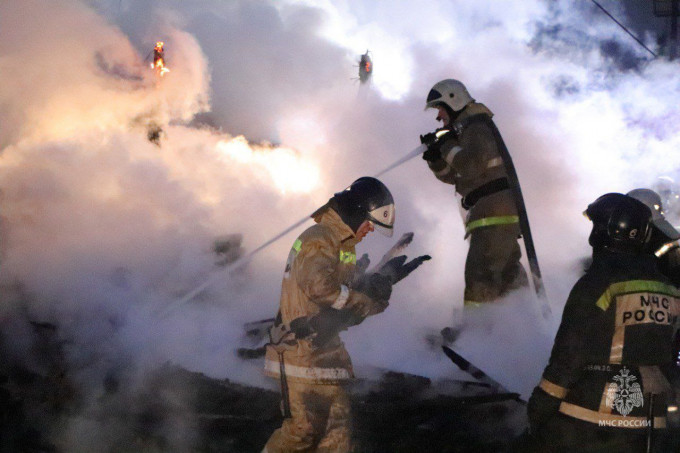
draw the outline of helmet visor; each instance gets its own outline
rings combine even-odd
[[[369,212],[367,218],[371,222],[372,222],[376,230],[388,237],[392,237],[393,233],[393,227],[395,219],[395,207],[393,203],[379,207]]]
[[[432,89],[427,96],[425,110],[426,110],[433,107],[439,102],[441,102],[442,95],[438,90]]]

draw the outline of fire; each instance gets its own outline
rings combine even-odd
[[[365,69],[367,73],[371,71],[371,63],[370,61],[366,61],[365,65]]]
[[[239,136],[230,140],[220,140],[217,144],[217,149],[225,160],[226,159],[253,167],[255,172],[259,173],[264,172],[263,180],[268,181],[272,184],[282,193],[310,193],[320,185],[320,170],[315,164],[305,159],[298,153],[292,149],[278,146],[251,146],[244,137]]]
[[[154,56],[153,63],[151,63],[151,68],[157,71],[158,75],[162,77],[166,73],[170,71],[165,65],[164,60],[164,42],[160,41],[157,41],[154,47],[153,52]]]
[[[164,76],[165,73],[170,72],[169,68],[165,67],[164,62],[162,58],[160,58],[155,61],[156,62],[151,64],[151,68],[156,70],[161,77]]]

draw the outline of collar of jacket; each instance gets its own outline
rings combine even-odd
[[[482,103],[472,102],[465,107],[456,118],[452,121],[450,126],[454,125],[460,122],[466,118],[479,114],[486,114],[490,117],[493,117],[494,114]]]
[[[609,268],[621,268],[625,269],[634,268],[654,268],[656,265],[656,258],[654,255],[641,253],[642,254],[635,254],[612,251],[604,248],[600,248],[593,251],[593,266],[603,266]]]
[[[314,221],[327,227],[328,227],[344,246],[352,247],[356,245],[359,241],[355,234],[349,226],[343,222],[338,213],[327,204],[323,207],[315,212],[313,216]]]

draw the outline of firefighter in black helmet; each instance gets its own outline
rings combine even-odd
[[[426,257],[417,258],[410,263],[399,261],[390,276],[380,272],[356,274],[355,245],[375,229],[391,237],[395,218],[395,206],[391,193],[383,183],[372,177],[361,177],[344,190],[337,193],[312,215],[316,224],[303,232],[294,243],[287,260],[281,291],[280,308],[270,334],[265,361],[265,373],[280,380],[285,418],[281,428],[273,433],[263,451],[268,452],[317,451],[350,452],[350,404],[346,386],[354,376],[350,357],[339,336],[340,332],[363,321],[366,317],[380,313],[387,308],[393,285],[420,264]]]
[[[593,264],[574,286],[566,303],[549,362],[528,403],[530,429],[537,444],[536,451],[553,452],[644,452],[651,421],[654,427],[654,436],[659,446],[666,430],[667,408],[674,397],[669,378],[673,366],[673,338],[679,327],[680,302],[678,290],[657,268],[655,257],[646,251],[652,228],[652,213],[646,205],[631,197],[618,193],[608,193],[589,205],[585,213],[593,224],[589,242],[593,249]]]

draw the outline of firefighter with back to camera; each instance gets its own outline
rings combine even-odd
[[[668,451],[667,408],[674,405],[674,392],[670,383],[677,372],[673,358],[673,339],[679,327],[680,302],[678,290],[657,268],[656,257],[647,250],[652,227],[652,213],[646,205],[631,197],[616,192],[602,196],[589,205],[585,213],[593,224],[589,240],[593,250],[593,264],[574,286],[567,300],[548,364],[528,403],[528,414],[534,445],[530,451],[557,452],[644,452],[652,439],[657,452]]]

